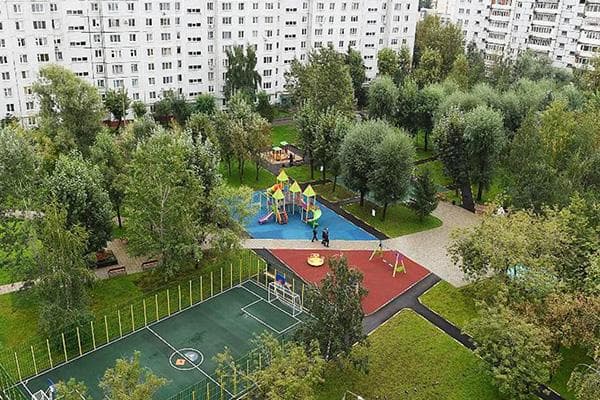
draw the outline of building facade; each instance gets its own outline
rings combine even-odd
[[[430,11],[447,21],[460,25],[464,32],[466,43],[475,42],[479,48],[483,50],[487,61],[491,62],[498,57],[507,57],[514,58],[520,52],[527,49],[549,57],[555,66],[583,68],[600,49],[600,0],[439,0],[436,6]]]
[[[275,102],[284,91],[285,73],[293,59],[306,60],[309,51],[329,45],[344,53],[350,45],[363,55],[369,79],[376,75],[377,51],[384,47],[399,48],[404,45],[412,50],[418,16],[418,0],[107,0],[0,0],[0,117],[11,115],[21,118],[25,125],[34,125],[37,106],[32,86],[38,77],[39,68],[51,62],[67,67],[102,91],[125,88],[132,99],[151,104],[159,100],[163,91],[172,90],[190,100],[202,93],[211,93],[221,101],[227,63],[226,50],[237,45],[254,46],[258,58],[257,70],[262,77],[262,87]]]

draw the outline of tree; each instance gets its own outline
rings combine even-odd
[[[70,153],[72,154],[59,156],[54,170],[45,184],[48,201],[55,201],[66,209],[66,226],[70,228],[79,224],[89,232],[88,243],[88,251],[94,251],[103,248],[111,236],[112,231],[111,212],[111,204],[109,195],[103,186],[104,181],[97,167],[84,160],[79,153]]]
[[[431,15],[427,15],[425,18],[417,23],[415,38],[415,56],[416,66],[420,66],[422,57],[425,53],[426,48],[438,52],[442,59],[440,68],[441,74],[441,79],[449,73],[455,60],[458,55],[463,53],[463,35],[461,27],[454,24],[442,22],[439,16]]]
[[[441,81],[443,77],[443,58],[438,50],[426,48],[423,51],[420,58],[418,67],[414,70],[414,80],[422,87],[432,83],[435,83]]]
[[[396,75],[399,68],[399,64],[398,53],[394,50],[390,48],[384,48],[378,51],[377,57],[377,61],[378,75],[384,76],[386,75],[392,78]]]
[[[125,157],[124,150],[114,137],[104,130],[97,136],[96,141],[90,149],[90,159],[99,170],[99,176],[102,177],[103,186],[108,195],[113,207],[117,214],[118,227],[122,227],[121,213],[122,205],[124,199],[126,179],[125,170]]]
[[[262,91],[258,93],[257,97],[256,112],[262,117],[270,123],[274,118],[274,111],[273,107],[270,102],[270,96],[266,92]]]
[[[467,149],[467,144],[464,137],[464,116],[457,110],[453,109],[449,114],[445,116],[437,123],[433,133],[436,146],[445,169],[453,180],[461,194],[462,202],[462,206],[471,211],[475,210],[471,187],[470,168],[470,162]]]
[[[570,377],[568,384],[569,389],[575,394],[578,400],[599,400],[599,394],[598,387],[600,387],[600,347],[598,347],[595,352],[594,357],[594,361],[587,365],[578,365]]]
[[[102,129],[102,120],[104,116],[104,111],[101,98],[96,88],[78,77],[72,72],[58,65],[49,65],[41,68],[39,72],[39,79],[33,86],[33,90],[38,98],[40,105],[40,128],[62,152],[74,149],[78,149],[82,154],[86,154],[88,147],[92,145],[98,132]]]
[[[203,141],[207,139],[214,141],[216,141],[217,137],[215,122],[209,115],[201,112],[196,112],[191,115],[188,119],[186,123],[186,128],[190,131],[192,138],[194,142]]]
[[[373,155],[373,159],[375,163],[369,176],[368,186],[376,202],[383,204],[382,220],[385,220],[387,209],[389,204],[404,200],[409,193],[411,176],[414,163],[415,151],[412,141],[406,133],[388,126],[387,132],[381,141],[377,146],[372,149]]]
[[[143,102],[139,101],[135,101],[131,103],[131,107],[134,114],[134,118],[136,119],[141,118],[145,116],[147,112],[147,108],[145,104]]]
[[[215,114],[217,110],[216,101],[214,96],[210,94],[201,94],[196,97],[193,107],[193,111],[196,113],[203,113],[209,116],[211,116]]]
[[[413,186],[414,190],[413,197],[410,202],[409,205],[415,212],[418,216],[420,220],[422,220],[436,209],[439,201],[437,197],[437,189],[433,180],[431,177],[431,173],[429,169],[425,169],[422,173],[416,176]]]
[[[127,91],[123,89],[117,90],[113,90],[111,89],[106,92],[104,100],[104,106],[112,115],[118,122],[116,129],[118,132],[120,128],[123,121],[123,117],[125,117],[131,101],[128,96]]]
[[[156,375],[150,370],[141,366],[140,361],[140,351],[135,351],[131,359],[117,359],[114,367],[106,370],[99,384],[107,400],[145,400],[153,398],[156,392],[169,382],[165,379]]]
[[[351,122],[346,116],[333,110],[328,110],[318,118],[314,147],[314,156],[320,161],[322,168],[322,177],[325,181],[327,172],[331,172],[330,167],[334,164],[334,172],[336,172],[338,154],[342,143],[350,127]],[[336,175],[334,181],[338,180]]]
[[[175,135],[162,131],[158,131],[137,147],[129,168],[129,180],[126,192],[125,202],[129,210],[128,251],[137,256],[156,257],[160,260],[158,270],[166,277],[170,277],[177,271],[190,265],[201,257],[201,244],[204,240],[201,221],[198,216],[205,198],[202,183],[194,170],[188,166],[192,150],[191,141],[180,135]]]
[[[361,122],[352,127],[345,138],[340,149],[340,161],[345,182],[349,188],[360,193],[360,205],[364,206],[364,198],[369,190],[369,183],[371,171],[376,167],[374,156],[373,148],[378,145],[389,130],[389,125],[383,121],[375,120],[368,120],[370,121]]]
[[[474,85],[485,80],[485,62],[483,56],[483,52],[479,50],[475,42],[471,41],[467,47],[466,56],[468,64],[468,75],[469,87]]]
[[[538,391],[540,385],[549,381],[552,373],[558,364],[558,360],[552,350],[550,332],[546,329],[527,322],[505,309],[501,307],[487,310],[477,319],[468,325],[467,331],[471,332],[477,344],[476,352],[484,361],[492,373],[495,383],[502,394],[512,399],[528,399]]]
[[[235,46],[231,49],[226,51],[228,63],[228,68],[225,74],[225,83],[224,90],[225,98],[229,99],[238,92],[242,92],[244,95],[249,96],[250,101],[254,101],[256,90],[260,85],[262,80],[261,76],[256,70],[257,59],[254,47],[247,45],[244,53],[244,46]]]
[[[37,229],[36,239],[33,243],[32,252],[35,262],[31,277],[36,283],[36,290],[41,300],[40,316],[39,320],[43,331],[50,337],[54,332],[62,332],[73,323],[83,325],[89,317],[89,300],[88,289],[93,281],[93,276],[85,262],[85,258],[87,234],[81,226],[77,225],[69,227],[66,212],[57,208],[56,204],[50,204],[44,211],[44,216]]]
[[[309,344],[306,348],[292,341],[280,341],[269,333],[264,333],[252,340],[252,346],[264,362],[266,366],[246,373],[246,365],[236,365],[229,349],[219,354],[215,358],[219,365],[216,370],[216,374],[220,381],[227,382],[233,379],[232,374],[241,375],[250,387],[250,398],[257,399],[282,400],[291,399],[305,399],[310,400],[315,399],[317,384],[323,381],[322,377],[325,367],[325,362],[321,356],[316,342]]]
[[[306,298],[313,317],[300,327],[298,331],[298,336],[305,346],[309,346],[315,341],[319,344],[319,348],[324,359],[328,361],[343,356],[349,356],[353,347],[357,343],[364,343],[366,339],[362,329],[362,320],[364,316],[361,303],[368,291],[362,286],[363,276],[359,270],[349,268],[347,259],[342,256],[329,258],[328,263],[331,271],[323,280],[319,286],[309,289]]]
[[[449,74],[448,79],[454,80],[461,90],[467,90],[470,85],[470,70],[468,58],[463,54],[458,55],[453,64],[452,69]]]
[[[303,64],[296,60],[291,63],[290,70],[286,74],[286,87],[296,105],[300,106],[309,100],[317,110],[325,110],[329,108],[333,108],[348,115],[352,114],[354,107],[354,97],[352,79],[350,75],[350,71],[345,59],[345,55],[335,51],[331,45],[309,54],[307,63]]]
[[[407,46],[403,45],[400,50],[398,54],[398,68],[393,78],[396,85],[400,86],[403,82],[409,75],[411,71],[412,67],[412,58],[410,49]]]
[[[398,102],[399,92],[391,77],[385,75],[377,78],[370,84],[368,92],[368,111],[371,118],[391,121],[395,115]]]
[[[154,110],[153,114],[154,118],[164,126],[168,126],[173,118],[180,126],[183,126],[185,122],[189,117],[191,112],[190,107],[182,96],[173,92],[171,89],[163,93],[163,98],[154,104]]]
[[[316,146],[316,142],[318,134],[319,116],[318,112],[314,105],[311,101],[307,101],[295,116],[295,121],[298,127],[299,139],[299,143],[304,152],[304,158],[309,160],[311,181],[314,178],[314,166]]]
[[[471,165],[471,180],[478,185],[477,198],[477,202],[482,200],[483,190],[488,188],[492,181],[494,170],[501,152],[505,145],[505,137],[503,127],[503,121],[501,113],[486,106],[481,106],[465,114],[464,118],[465,124],[464,132],[469,161]]]
[[[55,388],[58,395],[61,400],[92,400],[92,397],[88,393],[88,389],[84,382],[79,382],[72,378],[67,381],[68,382],[60,381],[57,383]]]
[[[356,102],[359,107],[366,105],[366,94],[363,86],[366,80],[366,70],[361,53],[349,46],[346,56],[346,60],[351,78]]]

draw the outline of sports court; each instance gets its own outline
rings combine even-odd
[[[292,333],[305,316],[299,307],[277,296],[262,284],[252,280],[248,280],[221,293],[174,314],[167,318],[146,326],[104,346],[21,383],[21,389],[29,400],[35,392],[48,389],[49,384],[72,378],[85,382],[95,400],[103,397],[98,385],[106,369],[114,366],[116,359],[132,356],[135,351],[141,351],[141,363],[158,375],[168,379],[169,383],[158,392],[156,398],[167,399],[172,397],[177,399],[192,398],[200,400],[213,399],[231,399],[243,393],[242,377],[233,377],[226,382],[218,382],[215,373],[216,364],[212,357],[229,347],[235,360],[246,355],[245,365],[251,369],[250,362],[256,363],[247,355],[252,350],[250,340],[257,334],[266,331],[280,337]],[[183,396],[178,395],[187,388],[188,394]],[[192,396],[192,385],[196,389]]]
[[[430,274],[428,270],[407,257],[403,255],[403,261],[406,272],[398,272],[393,276],[393,266],[395,262],[396,251],[385,251],[383,257],[371,257],[373,252],[369,250],[347,250],[343,251],[333,250],[318,250],[319,255],[326,257],[324,266],[314,267],[308,264],[307,260],[316,250],[295,250],[281,249],[279,250],[270,250],[279,260],[290,268],[307,283],[317,284],[325,277],[329,270],[327,259],[331,257],[343,255],[347,257],[349,265],[361,271],[364,276],[363,286],[370,291],[362,303],[364,312],[368,315],[373,313],[403,293],[415,284]]]

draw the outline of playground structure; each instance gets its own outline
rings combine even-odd
[[[302,221],[313,228],[317,226],[322,214],[321,210],[316,203],[316,194],[311,185],[306,186],[304,192],[296,181],[290,184],[291,181],[283,168],[276,179],[276,183],[264,192],[260,193],[259,201],[260,209],[267,212],[258,219],[259,224],[263,224],[268,223],[271,219],[280,224],[286,224],[290,214],[294,215],[298,213]]]
[[[313,267],[319,267],[324,265],[325,261],[325,257],[321,255],[318,253],[311,253],[307,259],[308,266],[309,265]]]
[[[374,250],[369,258],[369,262],[370,261],[377,257],[377,258],[381,258],[382,262],[391,267],[393,272],[392,275],[395,279],[397,272],[402,272],[406,274],[406,268],[404,262],[404,256],[398,251],[393,251],[395,258],[394,263],[386,259],[385,258],[386,253],[383,248],[381,241],[380,241],[377,248]]]
[[[288,163],[290,159],[290,155],[292,155],[294,163],[301,163],[303,159],[302,155],[286,142],[282,141],[279,145],[275,145],[269,150],[261,154],[264,159],[271,164],[278,164],[282,165]]]

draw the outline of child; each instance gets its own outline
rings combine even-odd
[[[329,235],[328,228],[326,228],[323,230],[322,237],[322,243],[325,247],[329,247]]]
[[[318,235],[317,224],[313,224],[312,233],[313,234],[311,242],[318,241]]]

